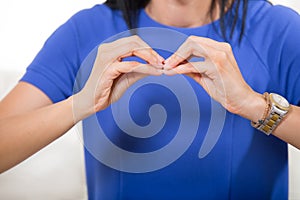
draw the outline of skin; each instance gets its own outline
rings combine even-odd
[[[255,122],[262,118],[266,106],[266,102],[262,95],[252,90],[249,85],[245,82],[241,74],[235,59],[231,48],[229,44],[215,41],[207,38],[198,37],[194,36],[190,36],[187,40],[177,51],[165,61],[165,74],[171,75],[176,74],[185,74],[191,77],[205,89],[210,96],[220,103],[229,111]],[[282,121],[272,134],[286,142],[300,149],[300,136],[299,132],[300,124],[300,108],[296,106],[292,105],[288,114]],[[205,62],[192,62],[188,63],[184,62],[191,56],[205,57]]]
[[[115,41],[111,43],[101,45],[91,74],[84,88],[78,93],[58,103],[53,104],[45,94],[33,85],[21,81],[0,103],[0,173],[16,165],[64,134],[79,121],[95,113],[104,109],[113,102],[117,101],[128,87],[138,80],[148,75],[165,75],[185,74],[191,77],[205,89],[210,96],[222,104],[228,111],[242,116],[250,120],[257,121],[263,114],[266,104],[262,96],[251,89],[244,80],[240,72],[229,44],[217,42],[210,39],[193,36],[189,37],[175,53],[165,61],[143,41],[135,35]],[[184,27],[193,27],[207,24],[211,20],[207,14],[211,1],[185,0],[152,0],[145,10],[152,18],[165,25]],[[296,132],[300,127],[300,108],[293,105],[291,111],[278,127],[273,134],[300,149],[300,135]],[[142,64],[138,62],[120,62],[124,58],[133,55],[144,59],[149,64]],[[200,56],[205,58],[205,63],[187,63],[186,60],[191,56]],[[168,12],[161,11],[168,7]],[[213,15],[218,16],[217,10]]]
[[[186,0],[166,0],[162,1],[156,0],[152,0],[146,7],[145,9],[147,13],[151,17],[155,20],[163,24],[171,26],[180,27],[195,27],[200,26],[206,24],[210,22],[209,12],[211,1],[206,1],[208,0],[203,1],[191,0],[192,1]],[[166,7],[169,10],[166,13]]]
[[[146,43],[136,36],[132,36],[127,38],[123,38],[108,44],[101,45],[98,50],[98,54],[91,74],[84,88],[78,93],[61,102],[54,104],[51,101],[46,95],[34,86],[24,82],[20,82],[0,103],[0,170],[1,173],[17,164],[36,152],[65,133],[79,121],[99,111],[104,109],[112,103],[118,100],[129,86],[148,75],[162,75],[163,72],[162,67],[163,58],[150,48]],[[149,64],[144,64],[137,62],[121,62],[123,58],[128,57],[133,55],[145,60]]]

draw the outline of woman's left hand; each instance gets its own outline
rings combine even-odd
[[[223,105],[224,108],[233,113],[241,115],[251,120],[258,120],[261,116],[260,112],[255,111],[259,114],[250,113],[249,109],[255,108],[249,104],[255,102],[259,105],[265,105],[263,96],[253,91],[249,85],[245,81],[240,71],[232,51],[231,47],[228,43],[218,42],[211,39],[194,36],[190,36],[179,48],[176,52],[165,61],[165,75],[184,74],[189,76],[202,86],[211,97]],[[204,61],[194,62],[188,62],[191,57],[197,57],[204,58]]]

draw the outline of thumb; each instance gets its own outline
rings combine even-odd
[[[116,101],[121,98],[125,91],[136,82],[150,75],[158,76],[163,74],[163,70],[160,70],[151,65],[147,64],[143,64],[131,70],[131,72],[123,74],[116,79],[115,80],[112,87],[111,99],[111,103],[115,102]]]

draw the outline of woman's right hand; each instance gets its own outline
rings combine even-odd
[[[118,100],[127,89],[135,82],[149,75],[162,75],[163,71],[163,63],[164,59],[139,37],[135,35],[117,40],[113,42],[103,44],[98,47],[98,51],[96,59],[94,63],[92,71],[83,89],[77,94],[73,96],[73,109],[75,120],[76,122],[94,113],[104,109],[114,102]],[[146,64],[134,61],[121,61],[124,57],[136,56],[144,60],[148,63]]]

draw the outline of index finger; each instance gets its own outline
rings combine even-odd
[[[112,47],[113,52],[116,54],[115,59],[121,61],[123,58],[132,56],[136,56],[146,61],[154,66],[159,66],[161,67],[164,60],[164,58],[162,57],[155,51],[144,41],[139,37],[139,36],[135,35],[130,37],[122,38],[120,39],[115,41],[110,44]]]
[[[195,41],[196,36],[189,36],[186,41],[178,48],[176,52],[169,57],[165,62],[165,64],[164,68],[168,70],[173,68],[180,64],[182,62],[186,61],[189,57],[193,56],[202,57],[207,57],[207,53],[203,46]]]

